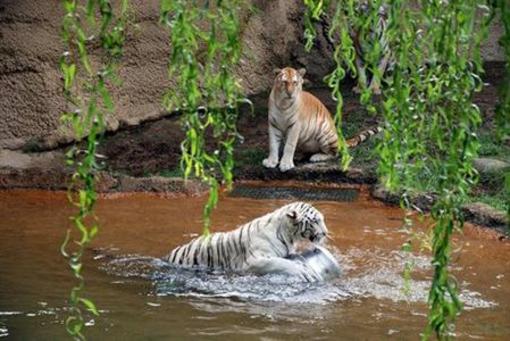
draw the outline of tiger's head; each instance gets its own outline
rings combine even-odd
[[[293,101],[296,99],[302,90],[302,86],[304,81],[303,77],[307,71],[303,68],[297,70],[288,66],[283,69],[275,69],[274,72],[276,76],[274,82],[273,89],[280,100]]]
[[[313,243],[320,244],[327,237],[328,231],[322,213],[311,205],[303,202],[297,202],[287,206],[286,214],[290,221],[293,227],[295,227],[294,232],[294,239],[298,239],[309,240]]]

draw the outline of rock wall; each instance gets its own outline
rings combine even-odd
[[[60,126],[59,117],[66,106],[61,95],[61,82],[57,64],[58,59],[64,48],[60,36],[60,25],[62,12],[60,0],[0,0],[0,149],[49,149],[72,140],[68,131]],[[301,0],[251,0],[253,9],[242,14],[243,29],[242,40],[244,48],[243,57],[236,71],[248,95],[269,91],[272,81],[272,69],[288,65],[299,67],[305,66],[309,72],[308,77],[312,82],[319,81],[333,66],[331,59],[331,47],[324,38],[321,27],[318,28],[319,36],[314,51],[309,54],[305,53],[303,45],[302,19],[304,8]],[[158,22],[159,12],[159,0],[130,0],[136,26],[132,29],[126,42],[124,62],[120,72],[123,83],[122,88],[114,93],[117,112],[108,120],[108,129],[113,131],[123,126],[136,125],[146,120],[159,118],[166,114],[159,105],[165,88],[172,85],[167,78],[167,63],[169,48],[167,33]],[[502,60],[503,56],[495,43],[502,30],[499,26],[491,30],[491,36],[484,50],[485,59],[492,61]]]

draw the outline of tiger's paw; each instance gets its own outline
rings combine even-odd
[[[278,160],[276,159],[267,158],[263,160],[263,166],[267,168],[275,168],[278,164]]]
[[[311,283],[315,282],[319,282],[323,280],[322,276],[312,269],[306,266],[302,266],[297,269],[293,274],[295,276],[301,280],[302,281]]]
[[[329,160],[335,157],[333,155],[318,153],[313,155],[310,158],[310,162],[320,162]]]
[[[279,168],[281,172],[285,172],[294,168],[295,167],[293,162],[291,159],[290,161],[282,160],[280,163],[280,164]]]

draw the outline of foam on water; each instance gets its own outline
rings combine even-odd
[[[321,304],[351,299],[372,298],[383,300],[414,302],[426,302],[430,283],[429,277],[425,276],[422,280],[412,279],[409,284],[410,292],[405,292],[406,284],[402,274],[405,262],[412,262],[416,272],[422,273],[430,267],[430,261],[427,257],[414,255],[393,251],[388,254],[380,250],[368,250],[352,249],[344,253],[335,252],[335,256],[344,270],[344,275],[331,281],[316,283],[308,283],[288,276],[271,274],[262,276],[231,274],[181,269],[176,268],[157,258],[134,255],[115,257],[106,257],[107,261],[99,267],[112,275],[128,278],[141,278],[152,282],[151,295],[162,296],[186,297],[205,301],[212,299],[228,299],[232,301],[257,304],[268,302],[288,303],[297,305],[306,303]],[[483,298],[481,294],[470,290],[465,283],[459,296],[467,309],[492,307],[497,304]],[[366,263],[358,269],[354,264],[355,260],[363,259]]]
[[[0,325],[0,337],[8,337],[9,335],[7,327],[3,326]]]

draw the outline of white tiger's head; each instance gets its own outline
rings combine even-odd
[[[294,233],[295,239],[309,240],[314,243],[320,243],[328,236],[328,230],[325,224],[324,218],[321,212],[320,212],[311,205],[303,202],[298,202],[285,206],[286,214],[295,228]]]
[[[297,70],[288,66],[283,69],[275,69],[274,72],[276,76],[274,82],[273,88],[278,96],[282,99],[291,100],[295,100],[299,94],[302,90],[302,86],[304,81],[303,77],[307,71],[303,68]]]

